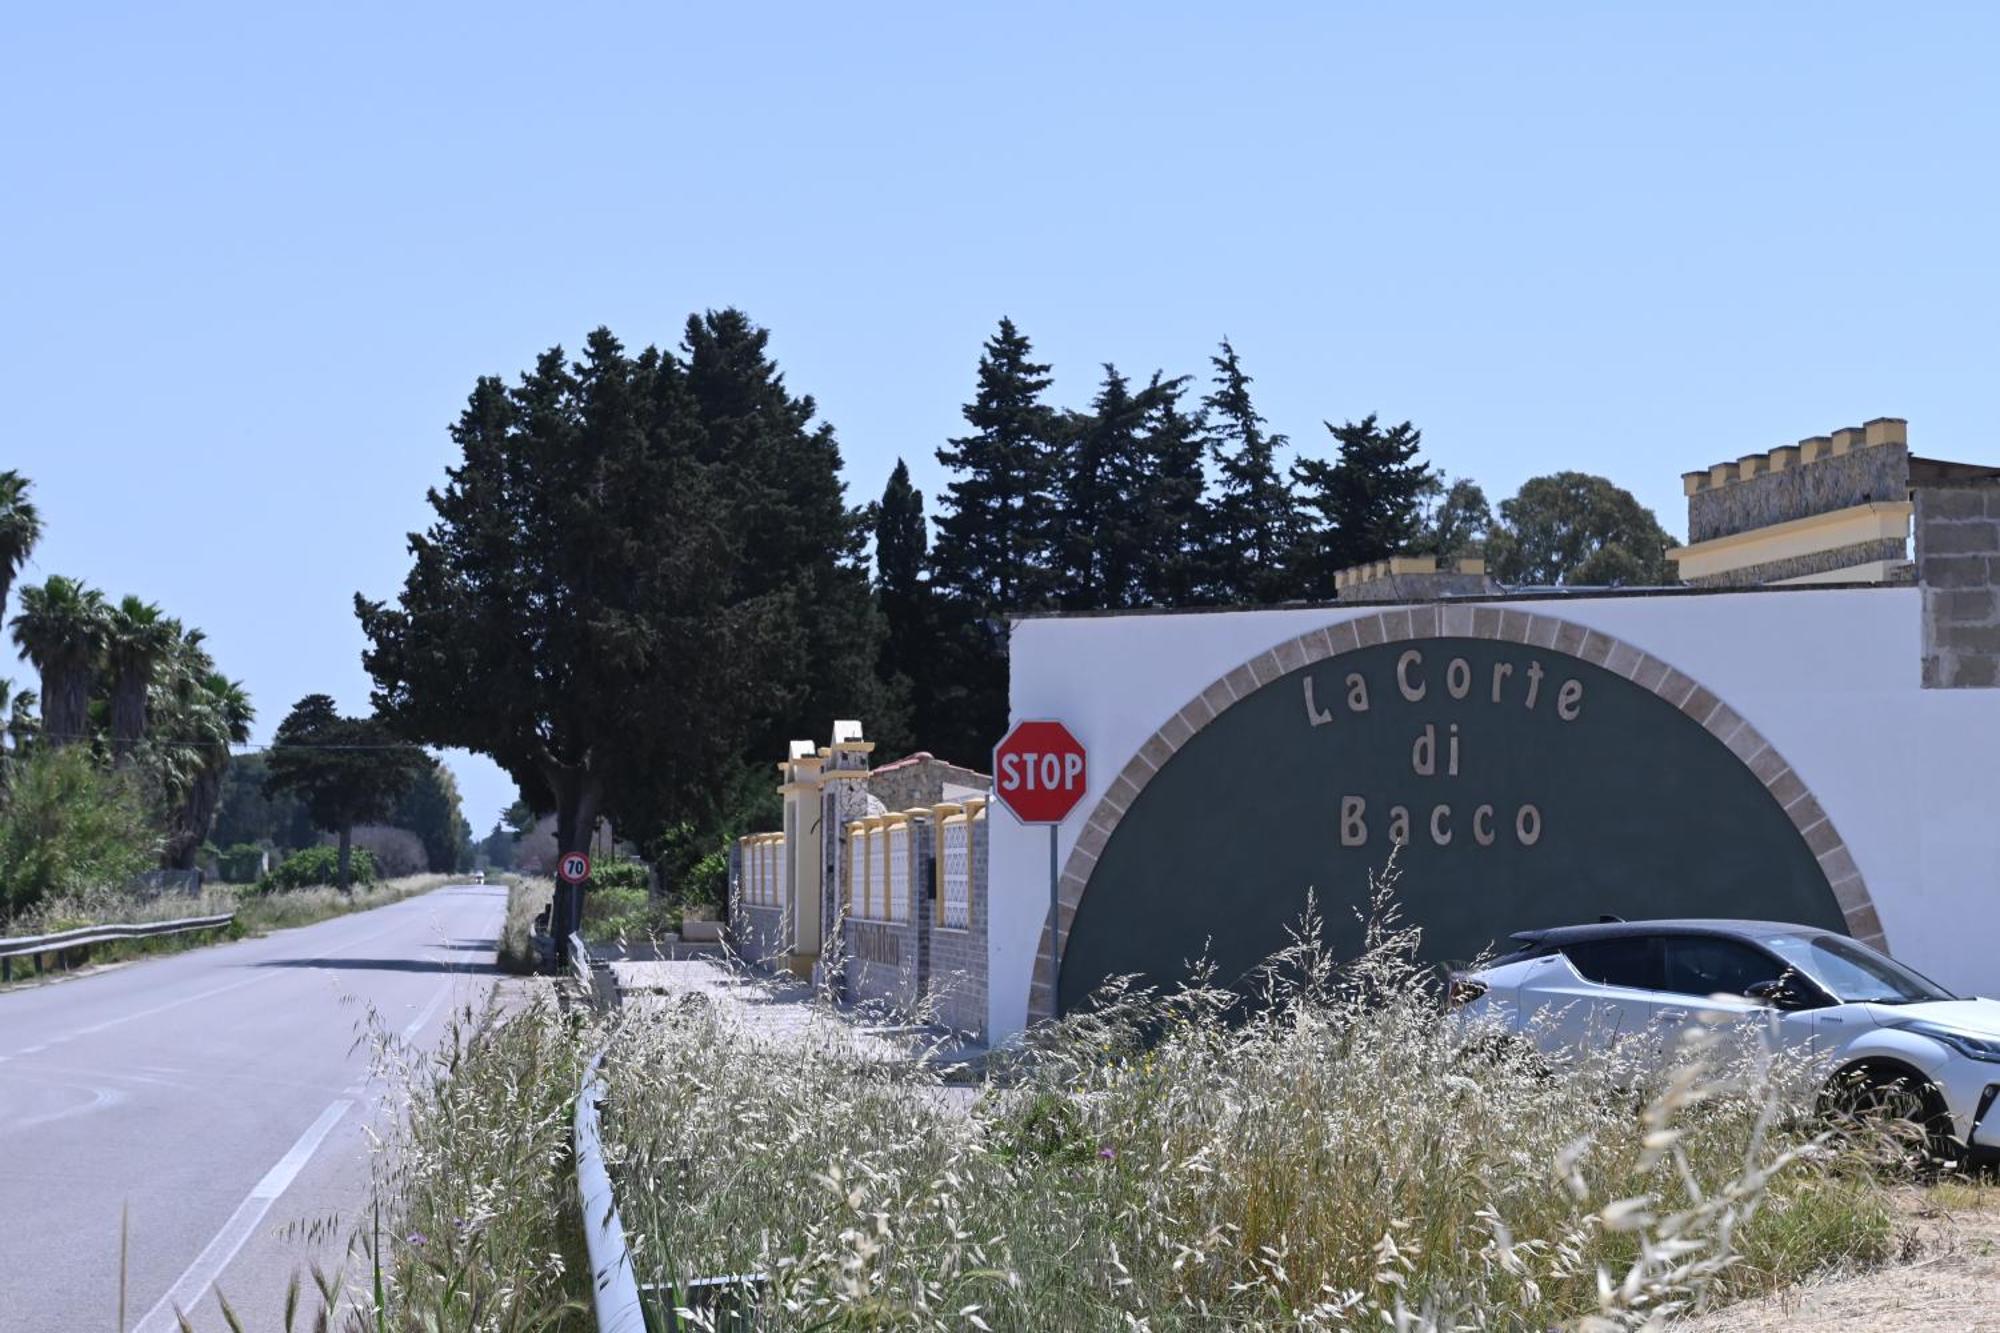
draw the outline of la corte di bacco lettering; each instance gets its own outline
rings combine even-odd
[[[1424,650],[1411,647],[1397,658],[1391,680],[1372,683],[1361,671],[1349,671],[1334,698],[1320,700],[1312,671],[1302,673],[1303,704],[1310,727],[1335,726],[1342,715],[1363,715],[1371,710],[1371,695],[1390,690],[1408,704],[1421,705],[1442,696],[1498,708],[1513,708],[1547,716],[1556,726],[1576,722],[1584,706],[1584,683],[1573,677],[1552,683],[1538,658],[1517,673],[1515,663],[1502,660],[1479,672],[1464,656],[1427,660]],[[1414,813],[1409,805],[1391,804],[1384,809],[1361,794],[1342,794],[1338,814],[1340,844],[1345,847],[1365,847],[1385,834],[1389,845],[1408,845],[1414,836],[1442,848],[1462,839],[1484,848],[1506,839],[1526,848],[1537,844],[1545,832],[1542,812],[1534,803],[1452,802],[1419,803]],[[1419,779],[1456,779],[1467,758],[1458,722],[1426,722],[1413,736],[1409,754],[1411,773]]]

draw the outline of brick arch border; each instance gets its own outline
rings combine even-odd
[[[1886,948],[1884,930],[1860,871],[1833,822],[1787,761],[1746,719],[1695,680],[1659,658],[1602,632],[1557,617],[1511,608],[1454,604],[1428,604],[1367,612],[1282,642],[1229,672],[1191,699],[1142,745],[1098,801],[1068,857],[1059,880],[1059,928],[1066,938],[1096,862],[1124,815],[1148,783],[1195,734],[1239,700],[1270,683],[1308,665],[1387,642],[1449,638],[1489,639],[1544,649],[1592,663],[1645,688],[1698,722],[1752,771],[1777,800],[1816,857],[1854,938],[1878,948]],[[1051,921],[1044,916],[1029,997],[1030,1020],[1052,1017],[1055,993],[1050,946]]]

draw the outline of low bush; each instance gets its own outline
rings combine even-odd
[[[238,844],[224,850],[218,854],[218,875],[224,882],[234,884],[255,884],[263,875],[264,850],[255,844]]]
[[[29,913],[44,902],[122,889],[131,878],[156,864],[160,844],[138,786],[122,774],[102,770],[92,763],[86,746],[74,746],[38,751],[13,765],[0,818],[0,922]]]
[[[589,883],[592,891],[615,890],[636,890],[642,893],[650,892],[650,880],[647,868],[643,863],[635,861],[608,861],[593,866]]]
[[[293,890],[317,886],[334,886],[338,879],[339,860],[337,847],[318,846],[291,853],[257,883],[261,892]],[[378,877],[376,862],[366,848],[354,847],[350,849],[350,877],[353,884],[359,886],[373,883]]]
[[[689,907],[703,909],[719,909],[726,899],[728,878],[728,858],[724,852],[716,851],[703,856],[692,868],[679,886],[680,897]]]
[[[587,940],[605,942],[643,939],[666,933],[675,927],[677,920],[664,903],[654,901],[644,888],[612,888],[597,884],[594,879],[583,898],[582,933]]]

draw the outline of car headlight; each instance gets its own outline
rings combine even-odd
[[[1985,1062],[2000,1063],[2000,1037],[1972,1033],[1930,1021],[1913,1019],[1890,1025],[1894,1028],[1928,1037],[1971,1059]]]

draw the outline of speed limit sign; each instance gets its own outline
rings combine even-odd
[[[590,876],[591,864],[588,855],[582,852],[570,852],[561,858],[558,869],[558,875],[564,882],[574,885],[583,883]]]

